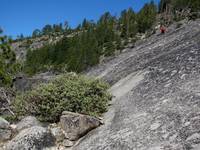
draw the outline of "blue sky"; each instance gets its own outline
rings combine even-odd
[[[69,22],[70,26],[74,27],[80,23],[81,23],[84,18],[91,20],[97,20],[103,13],[107,11],[111,12],[111,14],[115,15],[119,15],[122,10],[131,7],[137,12],[146,2],[152,1],[150,0],[0,0],[1,7],[0,20],[0,25],[3,29],[5,34],[10,35],[14,37],[22,33],[25,35],[31,35],[32,31],[37,28],[41,29],[44,25],[58,23],[62,22],[67,21]],[[153,0],[157,3],[160,0]]]

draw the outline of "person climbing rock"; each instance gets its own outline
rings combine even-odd
[[[161,34],[164,34],[166,31],[166,29],[164,25],[162,23],[160,26],[160,30]]]

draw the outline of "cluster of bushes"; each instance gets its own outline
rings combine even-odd
[[[99,116],[107,110],[108,103],[111,99],[111,95],[107,91],[109,85],[99,80],[96,80],[72,73],[67,73],[69,74],[62,75],[58,77],[54,80],[47,84],[42,84],[32,90],[25,93],[17,96],[13,104],[14,110],[18,117],[26,115],[31,115],[35,116],[42,121],[55,122],[59,120],[59,118],[63,111],[67,111],[76,112],[84,114],[88,114],[94,116]]]
[[[136,34],[139,32],[145,32],[151,28],[154,23],[156,19],[157,8],[155,4],[152,2],[144,5],[140,12],[136,13],[130,8],[127,10],[123,10],[119,18],[111,15],[109,12],[104,13],[97,22],[91,21],[84,19],[82,23],[75,29],[73,29],[73,36],[69,38],[65,38],[53,45],[47,45],[39,49],[35,50],[29,50],[27,54],[27,58],[25,64],[25,71],[30,74],[33,74],[42,71],[52,69],[60,71],[61,70],[80,72],[91,66],[98,64],[101,56],[110,56],[115,54],[116,50],[122,49],[127,42],[131,39],[136,39]],[[50,25],[46,25],[42,31],[46,34],[54,32],[55,27],[51,27]],[[64,30],[58,30],[57,31],[61,32]],[[62,28],[62,25],[59,26]]]

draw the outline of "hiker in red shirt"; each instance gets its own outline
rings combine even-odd
[[[161,24],[160,26],[160,30],[161,34],[163,34],[167,31],[166,30],[165,26]]]

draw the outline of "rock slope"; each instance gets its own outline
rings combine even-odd
[[[196,21],[192,21],[176,29],[174,24],[170,27],[165,35],[154,35],[140,43],[135,48],[127,50],[119,56],[92,69],[87,74],[91,76],[95,76],[103,79],[109,82],[112,86],[110,90],[115,97],[113,100],[108,112],[104,116],[105,124],[91,132],[81,140],[73,149],[76,150],[191,150],[200,150],[200,20]]]

